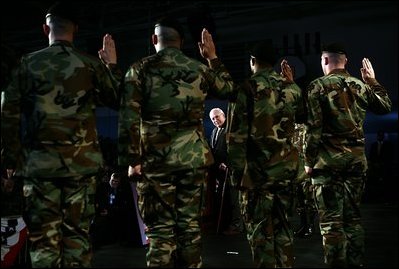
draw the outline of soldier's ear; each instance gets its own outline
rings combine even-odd
[[[46,36],[48,36],[50,32],[50,28],[47,24],[43,24],[42,29],[43,27],[43,31]]]
[[[152,34],[152,41],[153,45],[157,45],[158,43],[158,38],[156,34]]]
[[[251,56],[250,59],[250,63],[253,67],[254,66],[256,62],[256,58]]]
[[[323,57],[323,65],[328,65],[329,63],[329,58],[327,57]]]

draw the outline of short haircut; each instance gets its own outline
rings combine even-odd
[[[64,19],[60,17],[54,16],[48,16],[46,19],[48,25],[51,25],[51,28],[54,33],[58,34],[62,34],[68,32],[73,32],[75,28],[75,24],[69,20]]]
[[[267,64],[274,65],[277,61],[278,58],[276,49],[273,47],[271,43],[263,41],[263,42],[256,43],[251,49],[250,51],[250,55],[256,58],[256,60],[262,63]]]
[[[167,27],[168,26],[162,26],[156,25],[155,28],[155,33],[159,38],[161,40],[165,42],[175,42],[180,40],[180,37],[178,33],[175,29]]]
[[[70,21],[71,22],[78,25],[78,21],[77,8],[73,3],[69,2],[64,2],[60,1],[55,3],[47,10],[46,15],[46,19],[49,17],[55,17]]]
[[[179,21],[175,19],[170,17],[164,16],[157,20],[154,27],[161,27],[162,31],[164,29],[172,29],[178,34],[181,39],[184,39],[184,30],[182,26]]]

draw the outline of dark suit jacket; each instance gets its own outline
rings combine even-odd
[[[227,155],[226,134],[226,129],[224,124],[222,127],[223,128],[217,139],[217,141],[213,141],[215,140],[216,133],[218,128],[216,126],[212,131],[210,144],[215,161],[215,166],[217,167],[222,163],[226,163],[227,159]]]

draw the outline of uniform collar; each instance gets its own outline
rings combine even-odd
[[[331,71],[328,75],[335,74],[347,76],[350,76],[349,72],[345,69],[335,69]]]
[[[57,46],[61,45],[71,47],[73,47],[73,44],[71,42],[64,40],[56,40],[52,42],[50,46]]]
[[[183,52],[179,49],[174,47],[167,47],[163,49],[158,52],[158,54],[164,54],[168,55],[177,53],[181,53]]]

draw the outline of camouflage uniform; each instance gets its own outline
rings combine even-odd
[[[310,177],[305,173],[304,166],[304,160],[303,147],[305,136],[305,123],[295,124],[295,134],[293,138],[293,143],[296,147],[299,153],[299,167],[297,179],[295,183],[295,207],[297,212],[301,219],[301,227],[294,233],[299,236],[302,231],[310,235],[314,228],[314,223],[316,216],[316,209],[313,197],[313,188]]]
[[[71,43],[64,41],[56,41],[48,47],[23,56],[11,82],[2,94],[1,107],[2,163],[3,167],[16,169],[17,176],[24,179],[24,193],[27,205],[26,213],[31,243],[31,258],[33,267],[90,267],[91,253],[88,230],[90,221],[94,213],[95,176],[102,162],[102,156],[97,139],[95,108],[98,105],[117,106],[117,91],[118,83],[100,60],[76,50]]]
[[[144,221],[148,229],[147,234],[150,244],[147,254],[147,263],[148,267],[161,266],[201,267],[202,263],[201,253],[200,218],[202,188],[205,178],[205,168],[213,163],[213,156],[205,138],[203,126],[204,103],[207,93],[226,99],[232,90],[232,79],[218,59],[212,60],[211,69],[199,62],[184,55],[178,48],[165,48],[157,53],[141,60],[131,66],[125,76],[125,91],[122,97],[119,122],[119,139],[120,145],[119,164],[124,166],[142,164],[143,177],[137,184],[139,199],[139,207]]]
[[[305,153],[305,165],[313,168],[312,179],[316,204],[319,216],[319,224],[323,240],[325,262],[332,267],[362,266],[364,258],[365,236],[363,227],[360,222],[361,218],[359,208],[366,177],[367,164],[365,153],[365,142],[363,127],[367,108],[377,114],[385,114],[391,110],[391,102],[385,89],[374,79],[370,79],[367,85],[351,75],[345,69],[335,69],[327,75],[312,81],[308,87],[308,121],[306,130]]]
[[[228,155],[229,161],[238,177],[243,174],[242,181],[240,185],[241,212],[244,220],[255,266],[268,268],[293,266],[293,234],[287,216],[287,209],[291,207],[293,195],[293,184],[298,172],[298,151],[292,143],[292,138],[294,134],[294,123],[299,116],[304,114],[303,100],[301,90],[296,84],[288,82],[273,70],[265,68],[256,73],[243,85],[243,89],[238,94],[236,103],[231,105],[229,109],[233,111],[230,133],[228,140]]]

